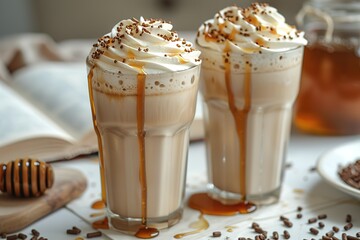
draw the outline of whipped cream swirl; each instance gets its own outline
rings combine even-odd
[[[105,70],[127,74],[128,73],[141,73],[145,74],[169,72],[185,70],[201,63],[199,57],[200,51],[194,49],[192,44],[184,39],[179,37],[177,33],[172,30],[172,24],[163,20],[153,19],[145,19],[141,16],[140,21],[134,18],[121,21],[115,25],[110,33],[98,39],[98,43],[94,44],[90,54],[90,61]]]
[[[215,14],[214,19],[207,20],[199,29],[197,39],[197,44],[202,47],[209,48],[218,51],[230,50],[234,52],[238,51],[247,53],[264,52],[277,52],[284,51],[295,48],[302,45],[306,45],[307,41],[304,37],[304,33],[299,31],[293,26],[288,25],[285,21],[285,19],[275,8],[271,7],[267,4],[261,3],[253,3],[249,8],[240,8],[236,6],[228,7]]]

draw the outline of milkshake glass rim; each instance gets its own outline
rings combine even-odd
[[[190,72],[196,69],[197,68],[201,67],[201,62],[200,64],[189,67],[189,68],[177,71],[172,71],[172,70],[156,73],[147,73],[144,75],[149,76],[157,76],[172,75],[174,74]],[[97,67],[97,69],[99,69],[103,72],[109,74],[117,75],[122,76],[135,76],[139,74],[139,72],[129,73],[120,73],[115,71],[107,70],[109,69],[104,69],[100,67]],[[95,62],[90,60],[91,58],[91,56],[87,56],[86,59],[86,65],[90,68],[96,66]]]
[[[266,52],[262,52],[261,54],[258,52],[249,53],[245,52],[237,51],[239,52],[231,52],[231,55],[237,55],[235,56],[244,55],[248,55],[246,56],[255,55],[265,55],[267,56],[272,55],[285,54],[289,53],[296,52],[304,48],[304,46],[303,45],[299,45],[299,46],[285,50],[281,51]],[[194,44],[197,49],[201,51],[199,52],[207,51],[214,54],[221,53],[223,53],[223,51],[218,51],[208,47],[204,47],[198,44],[197,39]]]

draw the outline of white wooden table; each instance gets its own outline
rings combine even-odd
[[[290,233],[292,239],[320,239],[322,235],[331,230],[332,226],[338,226],[341,231],[335,235],[341,239],[346,214],[352,214],[354,227],[346,232],[353,235],[360,231],[360,202],[353,198],[332,187],[322,179],[316,171],[311,170],[316,164],[317,159],[321,153],[346,142],[358,140],[360,136],[325,137],[306,135],[293,131],[290,141],[287,162],[290,166],[286,170],[280,202],[270,206],[262,206],[252,214],[246,215],[238,215],[229,217],[205,216],[210,224],[209,229],[198,234],[189,236],[183,239],[219,239],[223,240],[230,239],[236,240],[241,236],[254,238],[256,234],[250,227],[251,223],[255,221],[260,224],[263,229],[268,230],[270,234],[274,231],[280,232],[280,239],[284,239],[282,235],[284,229]],[[101,214],[101,210],[90,209],[91,203],[100,198],[100,185],[98,163],[95,159],[88,159],[83,159],[55,164],[56,167],[67,167],[79,169],[88,177],[88,188],[81,198],[77,199],[61,209],[49,215],[25,229],[21,232],[30,235],[31,229],[35,228],[45,237],[49,239],[76,239],[76,236],[66,235],[66,230],[75,226],[81,228],[83,233],[78,236],[85,239],[86,233],[96,231],[91,228],[91,222],[103,217],[94,218],[89,216],[94,213]],[[190,144],[189,155],[186,199],[191,193],[205,190],[206,178],[205,147],[204,142],[196,142]],[[157,239],[173,239],[174,234],[190,231],[190,224],[198,219],[199,212],[185,207],[184,216],[180,223],[169,229],[161,231]],[[316,237],[308,232],[310,227],[318,228],[318,224],[308,224],[307,220],[320,214],[327,214],[327,219],[321,220],[325,225]],[[134,237],[124,235],[111,230],[103,231],[103,237],[93,239],[137,239]],[[280,214],[288,217],[293,223],[293,228],[286,228],[279,219]],[[303,207],[301,220],[296,218],[298,205]],[[221,231],[221,237],[217,238],[210,237],[214,231]]]

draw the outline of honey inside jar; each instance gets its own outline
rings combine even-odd
[[[294,121],[296,126],[301,130],[316,134],[333,135],[356,134],[360,133],[360,3],[355,3],[358,7],[358,11],[348,13],[352,7],[340,2],[335,5],[331,5],[331,1],[326,1],[330,4],[326,6],[315,5],[305,10],[318,16],[307,20],[303,26],[310,44],[305,48],[300,92],[298,96],[294,114]],[[342,11],[343,16],[337,13],[339,8],[347,11]],[[331,23],[322,21],[325,19],[331,19]],[[349,16],[357,16],[357,18],[350,18]]]

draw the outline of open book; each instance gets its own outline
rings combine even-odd
[[[46,161],[50,161],[62,159],[69,159],[84,154],[96,152],[98,148],[95,132],[93,128],[88,92],[86,70],[85,63],[50,63],[32,65],[16,71],[8,82],[0,82],[0,163],[24,157],[34,157]],[[191,140],[198,140],[203,137],[202,114],[201,104],[198,103],[196,114],[190,133]]]

